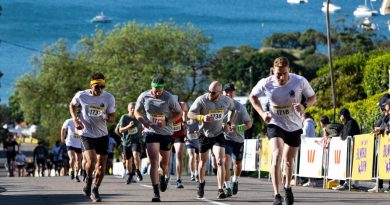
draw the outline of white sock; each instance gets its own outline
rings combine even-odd
[[[230,185],[230,181],[225,181],[224,183],[226,188],[231,188]]]
[[[237,176],[235,174],[232,178],[233,183],[234,182],[238,182],[238,181],[240,177],[241,176]]]
[[[194,172],[195,176],[198,175],[198,171],[196,169]]]

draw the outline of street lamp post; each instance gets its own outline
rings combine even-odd
[[[329,12],[329,8],[330,0],[326,0],[326,20],[327,38],[328,56],[329,68],[330,72],[331,88],[332,93],[333,111],[333,122],[335,122],[336,116],[336,100],[334,84],[334,76],[332,60],[331,40],[330,33],[330,23]]]

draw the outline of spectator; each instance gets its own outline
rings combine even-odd
[[[342,140],[346,140],[348,136],[354,137],[352,136],[356,135],[361,134],[360,128],[358,124],[355,119],[352,118],[348,109],[346,108],[342,108],[339,113],[339,116],[340,120],[344,125],[340,136]],[[348,189],[349,185],[350,185],[348,179],[347,181],[341,180],[339,186],[331,188],[337,190],[343,190]],[[357,180],[351,187],[355,188],[359,185]],[[348,160],[347,164],[350,164],[351,162],[352,161]]]
[[[18,169],[18,176],[21,177],[25,176],[26,159],[26,155],[24,155],[19,149],[19,151],[15,158],[16,165]]]
[[[9,176],[12,177],[14,176],[15,162],[15,157],[17,152],[19,152],[19,146],[17,142],[15,141],[14,137],[10,132],[5,142],[3,144],[3,148],[6,153]]]

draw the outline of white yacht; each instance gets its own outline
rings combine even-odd
[[[105,16],[103,12],[100,13],[100,14],[92,18],[91,22],[96,23],[109,23],[113,20],[112,19],[106,16]]]
[[[379,14],[377,13],[379,12],[374,9],[373,8],[372,2],[370,0],[371,7],[370,9],[367,5],[367,0],[365,0],[365,4],[363,5],[358,5],[358,6],[353,13],[354,15],[355,16],[359,18],[369,17]]]
[[[287,3],[291,4],[295,4],[308,3],[308,0],[287,0]]]
[[[369,18],[367,17],[365,17],[363,21],[360,26],[361,26],[362,29],[366,31],[370,31],[375,30],[377,29],[377,25],[371,22]]]
[[[329,13],[333,13],[340,10],[341,8],[341,7],[331,3],[329,3]],[[323,6],[322,6],[321,10],[325,13],[327,9],[327,3],[325,2],[323,2]]]

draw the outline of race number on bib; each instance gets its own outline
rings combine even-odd
[[[272,106],[273,112],[275,114],[278,116],[283,117],[287,117],[291,115],[292,115],[293,111],[292,113],[292,107],[290,106]]]
[[[214,120],[219,121],[217,120],[222,120],[224,115],[224,110],[210,110],[209,113],[213,118],[214,116]]]
[[[166,118],[164,114],[154,114],[150,115],[151,120],[150,118],[150,122],[151,121],[153,125],[157,125],[158,121],[159,122],[165,121]]]
[[[104,107],[94,106],[90,105],[89,107],[88,105],[88,116],[91,117],[99,117],[103,116],[104,111]]]
[[[136,134],[138,132],[138,128],[136,127],[132,127],[134,128],[131,128],[128,130],[128,134]]]
[[[174,132],[182,130],[181,129],[181,123],[174,123],[173,126],[173,130]]]

